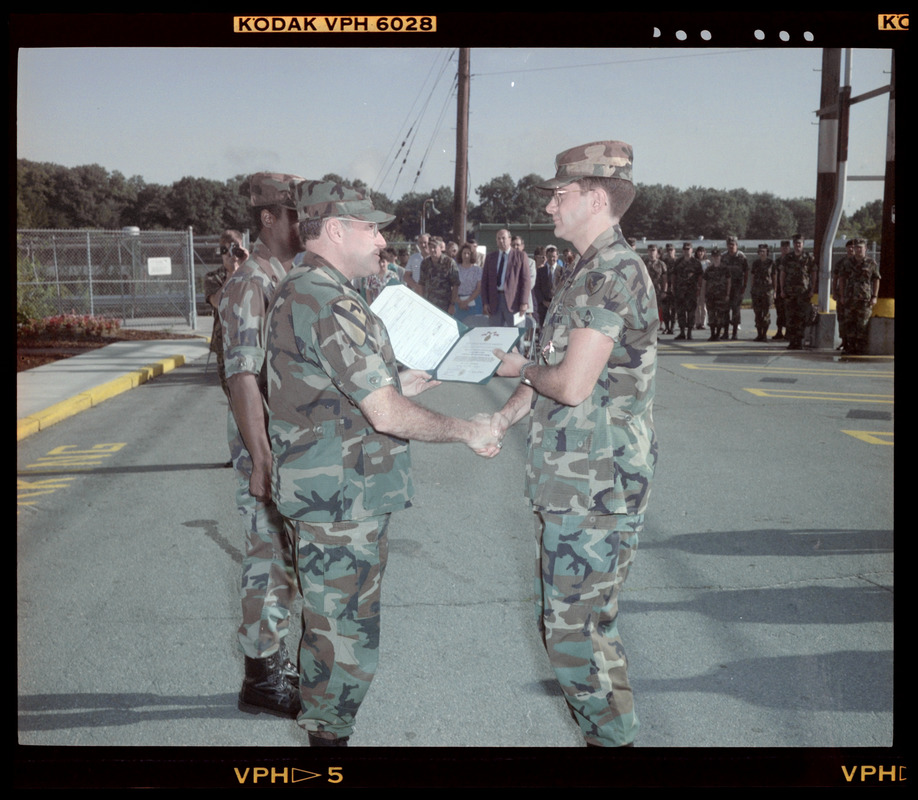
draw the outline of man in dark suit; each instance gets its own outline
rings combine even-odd
[[[491,324],[507,327],[514,326],[513,318],[516,313],[524,314],[530,309],[531,281],[528,258],[522,250],[511,249],[511,233],[503,228],[496,234],[497,250],[487,255],[484,265],[482,279],[482,298],[484,314],[489,315]]]

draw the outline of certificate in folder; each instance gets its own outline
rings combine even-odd
[[[521,328],[484,326],[470,328],[433,305],[403,284],[386,286],[369,308],[385,323],[397,360],[407,368],[424,370],[439,380],[486,384],[501,362],[492,352],[497,348],[508,352],[517,342],[522,332]]]

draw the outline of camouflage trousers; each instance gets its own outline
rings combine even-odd
[[[589,745],[620,746],[633,742],[639,726],[627,673],[627,657],[618,629],[619,595],[636,553],[639,532],[643,529],[643,515],[623,516],[571,517],[541,513],[536,515],[537,556],[536,593],[538,624],[550,662],[569,706]]]
[[[754,293],[751,295],[756,329],[766,332],[770,324],[770,308],[773,301],[773,293]]]
[[[778,331],[782,331],[786,329],[786,304],[783,298],[776,296],[774,298],[774,302],[776,314],[776,324]]]
[[[287,520],[290,536],[297,545],[297,566],[303,600],[303,629],[299,652],[300,690],[302,708],[297,721],[306,731],[329,731],[342,738],[353,733],[356,714],[369,688],[377,667],[380,629],[381,584],[387,560],[389,514],[365,520],[321,523]]]
[[[869,321],[872,315],[873,307],[870,301],[849,300],[844,303],[844,335],[849,348],[858,353],[866,352],[868,338],[867,334]]]
[[[729,322],[729,310],[728,299],[725,294],[718,294],[710,293],[714,295],[706,299],[709,326],[713,329],[718,328],[726,328]]]
[[[805,332],[805,327],[811,303],[811,296],[808,290],[802,289],[794,289],[786,292],[785,305],[785,313],[787,332],[787,337],[791,344],[802,345]]]
[[[738,326],[741,324],[741,309],[743,297],[742,293],[731,292],[729,303],[729,325]]]
[[[290,608],[296,597],[296,576],[292,549],[284,528],[283,519],[273,502],[265,503],[252,496],[249,491],[252,462],[230,410],[228,421],[229,444],[236,480],[236,499],[238,511],[243,518],[244,542],[241,585],[242,620],[237,633],[239,644],[244,654],[251,658],[265,658],[276,652],[289,627]]]
[[[676,295],[675,302],[676,322],[680,330],[686,330],[691,331],[694,325],[694,321],[697,305],[697,295],[693,293],[689,295]]]

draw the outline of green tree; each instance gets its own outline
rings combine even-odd
[[[186,176],[173,184],[165,199],[170,218],[170,227],[180,230],[192,226],[197,234],[219,234],[223,228],[224,196],[224,185],[217,181]]]
[[[767,239],[772,238],[784,238],[795,225],[795,218],[784,202],[770,193],[761,193],[753,196],[748,225],[745,236],[749,238]]]
[[[880,242],[882,236],[883,208],[883,201],[879,199],[866,204],[852,214],[850,221],[851,236],[862,237],[872,241]]]
[[[515,197],[518,187],[509,174],[505,173],[480,186],[476,190],[480,200],[479,204],[469,216],[472,221],[479,223],[502,223],[509,224],[515,221],[514,214],[516,206]]]
[[[806,238],[813,238],[815,235],[815,199],[805,198],[796,198],[785,201],[794,219],[794,223],[793,230],[788,232],[788,236],[799,233]]]
[[[743,203],[741,197],[728,190],[693,187],[690,190],[684,217],[686,235],[708,239],[722,239],[729,235],[744,237],[747,225],[749,209]]]

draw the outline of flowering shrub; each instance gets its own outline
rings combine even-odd
[[[99,337],[121,329],[121,319],[86,314],[80,315],[71,313],[52,316],[40,319],[31,319],[19,325],[19,333],[21,337],[32,338],[42,337],[51,338],[65,338],[70,339],[92,337]]]

